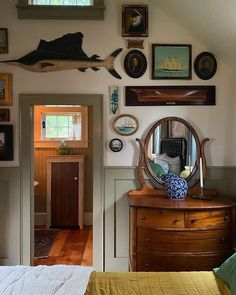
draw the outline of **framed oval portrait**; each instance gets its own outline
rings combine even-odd
[[[214,55],[209,52],[201,52],[196,58],[194,64],[194,68],[196,75],[200,78],[204,80],[207,80],[213,77],[216,72],[217,68],[217,62],[215,57],[214,56]]]
[[[121,115],[117,116],[113,122],[113,127],[114,129],[118,134],[126,136],[134,134],[138,129],[139,126],[138,121],[134,116],[126,114]]]
[[[138,78],[142,76],[145,72],[147,68],[147,61],[145,56],[141,51],[137,50],[130,50],[125,57],[124,63],[124,67],[127,74],[129,76],[133,78]]]
[[[121,151],[123,147],[123,143],[120,139],[116,138],[115,138],[111,140],[109,144],[109,146],[111,150],[111,151],[116,152],[117,152]]]

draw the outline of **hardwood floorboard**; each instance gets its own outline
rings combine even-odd
[[[92,249],[93,245],[92,240],[92,226],[85,226],[83,230],[60,230],[53,244],[48,257],[49,258],[37,259],[34,260],[34,264],[37,265],[41,264],[48,265],[62,264],[69,265],[81,265],[92,266]]]

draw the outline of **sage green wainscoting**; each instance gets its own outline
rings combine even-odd
[[[0,242],[0,265],[4,265],[19,264],[20,262],[20,203],[20,168],[0,168]]]
[[[127,194],[128,191],[140,187],[139,183],[137,180],[137,167],[105,167],[105,225],[105,247],[104,251],[105,263],[105,271],[127,271],[128,269],[129,234],[129,214]],[[213,188],[226,196],[236,200],[236,167],[208,167],[208,174],[206,184],[205,182],[206,187]]]

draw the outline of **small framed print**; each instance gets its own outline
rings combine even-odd
[[[216,59],[213,54],[212,54],[209,52],[201,52],[196,58],[194,64],[194,70],[196,74],[200,79],[207,80],[211,78],[215,75],[217,68],[217,63]]]
[[[192,47],[191,45],[173,44],[152,44],[152,79],[192,79],[192,62],[191,53]]]
[[[0,109],[0,122],[5,122],[10,121],[10,110],[8,109]]]
[[[5,106],[12,105],[12,74],[8,73],[0,73],[0,106]]]
[[[119,112],[120,99],[120,95],[119,86],[109,86],[109,92],[110,108],[110,114],[118,114]]]
[[[145,72],[147,68],[147,61],[145,56],[141,51],[137,50],[132,50],[127,53],[127,54],[124,61],[124,67],[127,74],[129,76],[133,78],[138,78],[142,76]]]
[[[12,161],[13,159],[13,125],[0,125],[0,161]]]
[[[117,152],[121,151],[123,147],[123,143],[120,139],[116,138],[115,138],[111,140],[109,144],[109,146],[111,150],[111,151],[116,152]]]
[[[116,132],[121,135],[126,136],[134,134],[138,129],[139,127],[138,120],[133,116],[128,114],[125,114],[117,116],[113,122],[113,127]]]
[[[7,28],[0,28],[0,54],[7,54],[8,52],[8,33]]]
[[[146,5],[123,5],[122,8],[122,36],[127,37],[147,37],[148,35],[148,6]]]

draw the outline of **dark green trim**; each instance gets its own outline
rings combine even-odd
[[[29,5],[27,0],[19,0],[16,6],[18,14],[18,19],[55,19],[74,20],[72,19],[81,20],[104,20],[104,12],[105,8],[104,4],[104,0],[95,0],[93,6],[49,6]]]

